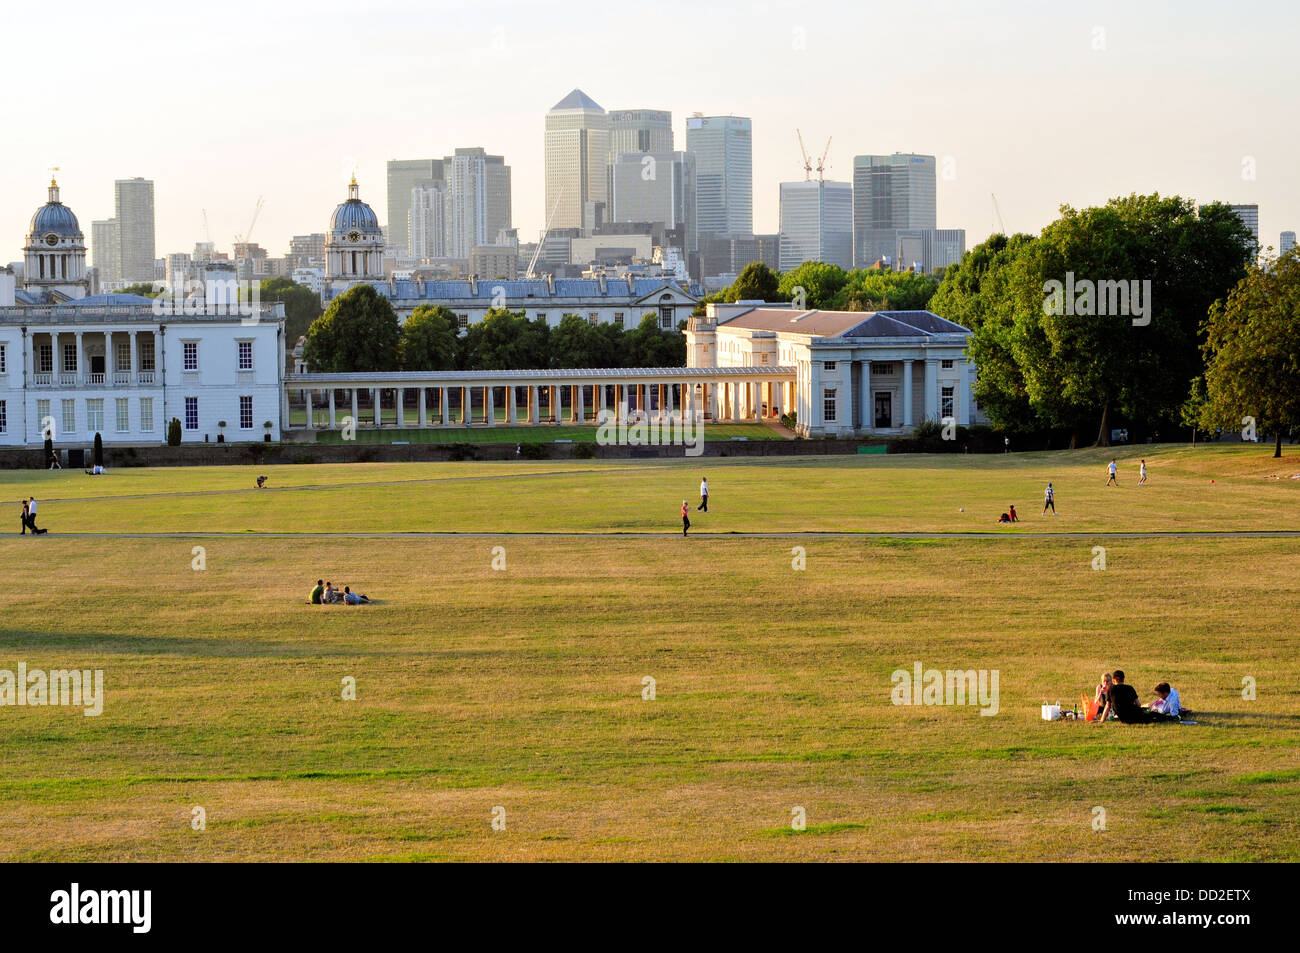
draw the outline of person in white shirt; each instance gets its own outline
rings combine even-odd
[[[1054,491],[1052,483],[1049,481],[1045,489],[1044,505],[1042,515],[1046,514],[1048,508],[1050,507],[1055,517],[1056,511],[1054,504]]]
[[[1117,486],[1117,464],[1116,460],[1112,459],[1108,466],[1108,471],[1109,477],[1106,485],[1109,486],[1113,484]]]
[[[1140,465],[1140,478],[1137,485],[1141,486],[1146,484],[1148,475],[1147,470],[1147,466],[1143,458]]]
[[[1157,699],[1150,704],[1149,710],[1154,713],[1162,715],[1172,719],[1180,716],[1182,711],[1179,693],[1166,682],[1160,682],[1154,689]]]
[[[706,477],[701,479],[700,490],[701,502],[697,509],[699,511],[708,512],[708,499],[709,491]]]
[[[28,502],[28,526],[34,534],[43,534],[49,531],[46,529],[39,529],[36,524],[37,503],[33,497],[29,497]]]

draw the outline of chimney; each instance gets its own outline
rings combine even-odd
[[[605,271],[601,270],[598,274],[598,280],[599,292],[602,296],[607,294],[607,280]]]
[[[477,274],[472,274],[468,276],[470,286],[471,296],[477,296]]]
[[[554,296],[555,292],[554,273],[548,273],[546,277],[548,294]]]
[[[635,294],[635,276],[629,271],[626,276],[629,294]]]

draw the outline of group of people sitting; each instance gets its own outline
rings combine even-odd
[[[1180,721],[1188,713],[1181,705],[1179,694],[1168,682],[1161,682],[1153,688],[1155,698],[1145,706],[1140,703],[1136,690],[1125,682],[1125,675],[1122,669],[1104,673],[1096,690],[1094,701],[1098,707],[1096,721],[1100,723],[1112,717],[1125,724],[1140,724],[1167,721]]]
[[[1001,514],[997,522],[1000,523],[1014,523],[1019,521],[1014,505],[1009,505],[1009,512],[1005,512]]]
[[[364,594],[353,593],[347,585],[341,591],[332,586],[332,582],[318,580],[310,595],[309,604],[336,604],[355,605],[368,604],[372,601]]]

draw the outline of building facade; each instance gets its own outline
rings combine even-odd
[[[1284,231],[1280,233],[1279,252],[1280,255],[1288,254],[1296,245],[1296,231]]]
[[[1230,205],[1231,210],[1238,216],[1251,233],[1255,246],[1259,245],[1259,206],[1255,204],[1248,204],[1244,205]]]
[[[137,177],[115,181],[115,216],[120,264],[120,280],[128,284],[155,281],[155,218],[154,185],[152,181]]]
[[[384,276],[385,237],[372,208],[360,200],[358,184],[355,177],[350,181],[347,200],[335,208],[325,240],[326,263],[325,280],[328,287],[343,290],[355,283],[363,281],[381,281]]]
[[[849,270],[853,263],[853,229],[852,225],[853,189],[849,183],[822,181],[804,181],[780,183],[780,217],[779,262],[781,271],[792,270],[807,261],[819,261]]]
[[[732,116],[707,117],[697,114],[687,118],[686,151],[695,154],[697,182],[697,227],[700,234],[716,237],[732,237],[753,234],[752,153],[752,124],[749,118]]]
[[[412,201],[412,191],[418,187],[427,187],[431,182],[443,180],[442,161],[437,159],[418,159],[414,160],[389,160],[386,167],[387,203],[387,223],[390,239],[395,246],[407,241],[408,224]]]
[[[962,426],[983,422],[973,399],[975,369],[965,354],[971,331],[927,311],[873,312],[798,311],[787,305],[709,304],[707,316],[690,318],[687,331],[687,361],[689,367],[793,367],[797,373],[778,402],[795,415],[796,431],[804,436],[858,436],[907,433],[924,420],[944,421],[945,417]]]
[[[68,206],[62,204],[57,182],[51,179],[47,203],[33,215],[24,247],[24,290],[34,295],[36,300],[56,302],[84,298],[89,294],[90,282],[87,272],[85,239],[76,216]]]
[[[687,152],[622,152],[616,156],[611,167],[611,221],[618,223],[660,223],[667,229],[683,227],[686,238],[686,247],[680,250],[688,256],[698,251],[696,164],[694,155]]]

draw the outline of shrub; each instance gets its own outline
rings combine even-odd
[[[793,431],[796,429],[797,417],[794,411],[781,414],[780,420],[783,426]]]
[[[97,431],[94,436],[93,445],[93,463],[97,466],[102,466],[104,458],[102,435]]]
[[[594,445],[589,443],[575,443],[573,447],[572,456],[579,459],[594,459],[597,455],[596,450]]]
[[[546,443],[520,443],[520,456],[526,459],[535,460],[550,459],[550,448]]]
[[[177,418],[173,417],[168,424],[166,441],[169,446],[180,446],[182,438],[182,430],[181,421]]]

